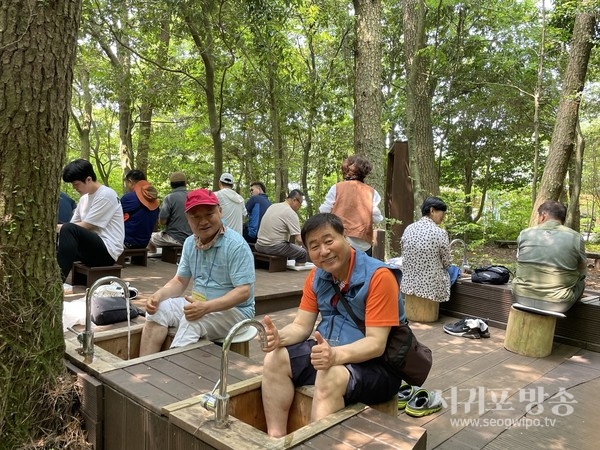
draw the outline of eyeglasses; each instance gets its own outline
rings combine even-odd
[[[302,206],[303,200],[300,200],[299,198],[293,198],[293,200],[297,202],[300,206],[301,204]]]

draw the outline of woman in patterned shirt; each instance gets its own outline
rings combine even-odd
[[[412,295],[438,302],[449,301],[451,284],[448,269],[451,264],[451,253],[447,232],[439,227],[444,218],[447,207],[443,200],[437,197],[428,197],[421,206],[422,218],[418,221],[406,227],[401,239],[402,259],[402,271],[401,292],[405,295]]]

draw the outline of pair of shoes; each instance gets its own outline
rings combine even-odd
[[[101,286],[96,290],[94,295],[101,297],[125,297],[124,292],[122,286],[113,281],[110,284]],[[128,287],[129,295],[129,299],[131,300],[137,297],[138,293],[138,289],[129,285],[129,282],[126,283]]]
[[[404,410],[408,402],[413,398],[416,393],[420,388],[420,386],[413,386],[406,384],[402,384],[399,389],[398,396],[398,410]]]
[[[405,408],[405,413],[414,417],[421,417],[432,414],[441,410],[442,408],[442,400],[439,393],[432,391],[428,391],[425,389],[419,389],[414,395],[412,399],[408,402]]]
[[[476,318],[465,318],[467,319],[462,319],[452,324],[445,324],[443,327],[444,332],[451,335],[469,338],[471,339],[488,338],[490,337],[488,322],[487,320]]]

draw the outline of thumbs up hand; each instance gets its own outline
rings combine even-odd
[[[279,333],[277,328],[268,315],[264,317],[263,322],[265,329],[267,337],[267,344],[262,350],[267,353],[272,351],[278,347],[279,347],[280,341]]]
[[[335,352],[334,348],[330,346],[328,342],[323,338],[319,331],[314,332],[314,337],[317,343],[311,350],[311,363],[316,370],[326,370],[335,364]]]

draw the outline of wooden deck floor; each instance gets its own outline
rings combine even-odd
[[[576,347],[555,343],[552,354],[545,358],[533,358],[516,355],[503,348],[504,330],[491,328],[491,338],[474,340],[447,335],[442,330],[442,324],[457,321],[450,317],[440,317],[439,321],[431,324],[411,323],[412,327],[419,339],[433,349],[434,361],[432,371],[424,387],[441,392],[446,406],[439,412],[422,418],[413,418],[401,413],[402,419],[428,429],[428,449],[596,449],[600,440],[600,427],[596,426],[600,415],[597,410],[600,388],[600,354]],[[126,266],[122,277],[140,290],[140,299],[153,292],[174,274],[176,266],[152,259],[148,267]],[[308,272],[289,271],[277,274],[257,269],[256,296],[276,295],[286,291],[298,293]],[[276,324],[281,327],[293,319],[295,308],[288,308],[269,314]],[[264,356],[255,339],[250,345],[250,357],[260,365]],[[76,287],[72,297],[79,297],[84,291],[84,287]]]
[[[600,414],[597,410],[600,388],[600,354],[562,344],[555,344],[552,355],[545,358],[530,358],[511,353],[503,348],[504,330],[491,327],[489,339],[470,339],[448,335],[443,332],[442,324],[458,320],[450,317],[440,317],[439,322],[427,324],[411,323],[412,327],[419,339],[433,350],[434,365],[424,387],[431,390],[440,390],[446,404],[439,413],[416,419],[401,413],[404,419],[427,429],[428,449],[583,449],[590,450],[598,448],[600,429],[596,424]],[[279,327],[293,320],[295,309],[269,314]],[[256,339],[250,346],[250,357],[257,362],[262,361],[263,354]],[[527,408],[530,403],[541,404],[533,408]]]

